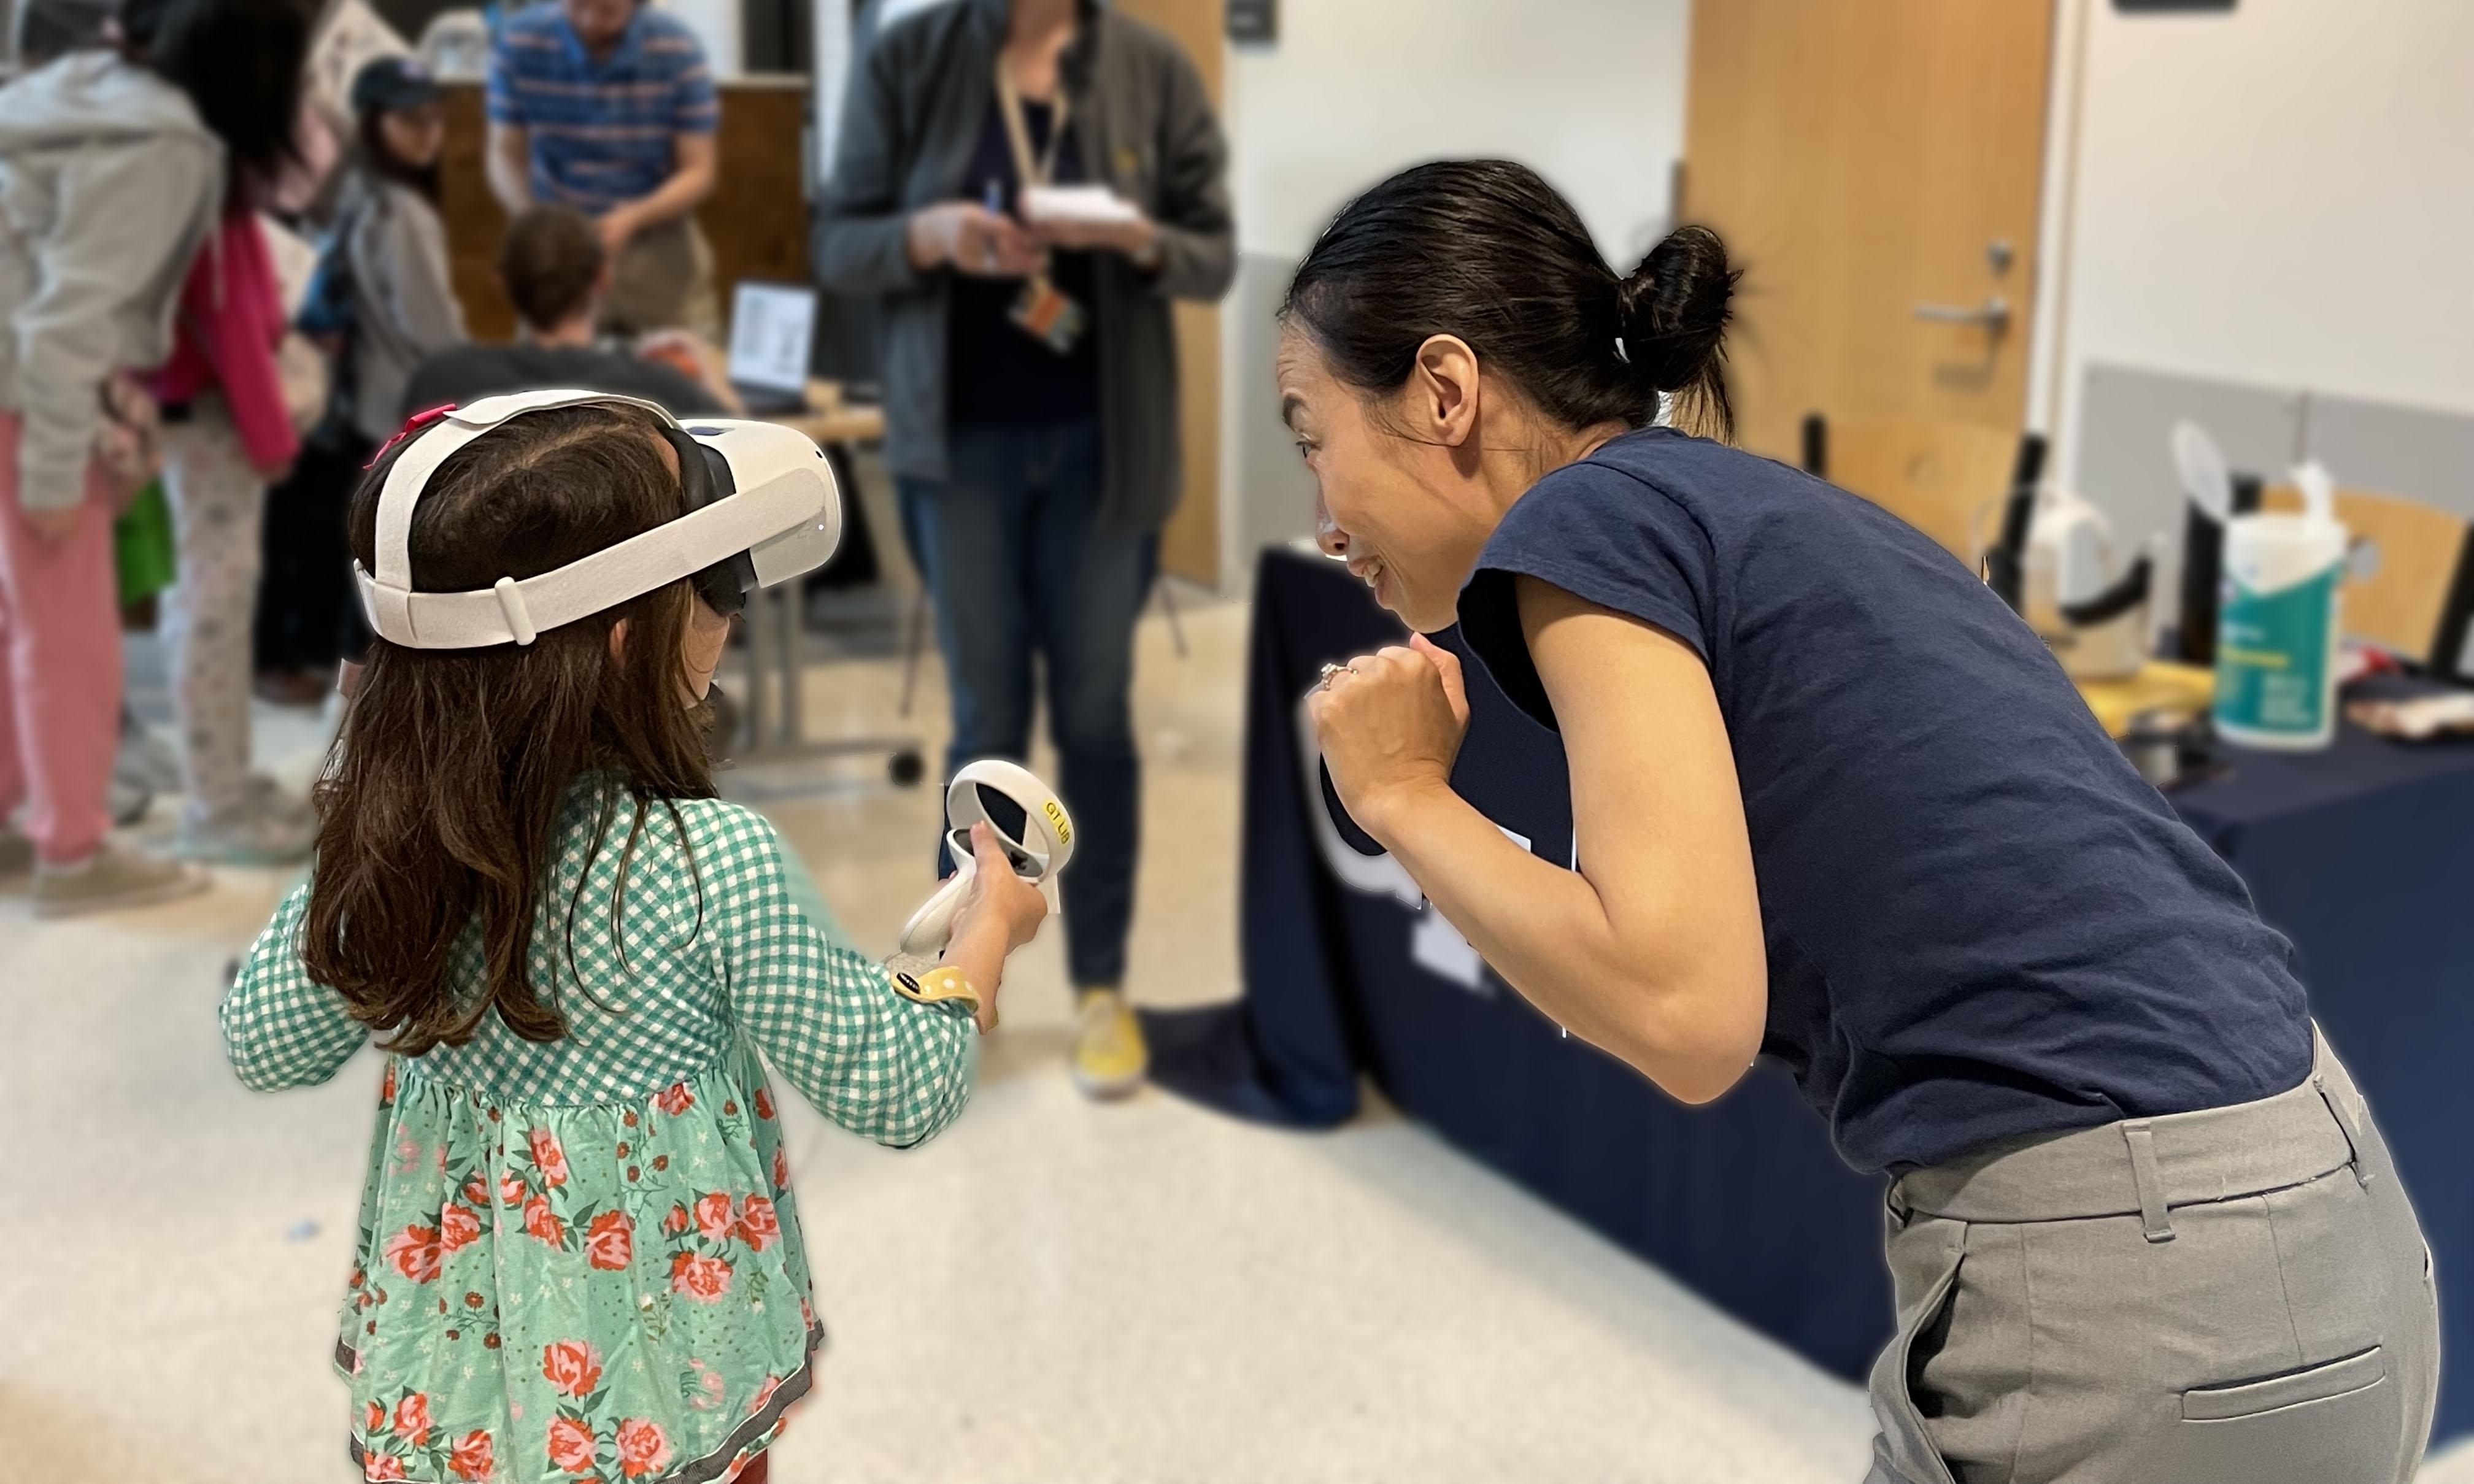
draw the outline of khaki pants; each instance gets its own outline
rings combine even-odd
[[[612,288],[602,308],[602,327],[607,332],[631,336],[663,329],[687,328],[710,344],[720,343],[721,324],[715,292],[712,251],[691,216],[640,231],[629,241],[615,266]]]
[[[1902,1178],[1891,1188],[1888,1247],[1902,1327],[1872,1374],[1872,1403],[1882,1428],[1868,1484],[2395,1484],[2412,1477],[2427,1441],[2438,1383],[2438,1311],[2429,1253],[2381,1136],[2350,1077],[2315,1032],[2316,1067],[2300,1087],[2255,1103],[2118,1124],[2010,1146]]]

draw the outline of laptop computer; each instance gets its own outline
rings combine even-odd
[[[817,291],[809,285],[742,281],[735,285],[725,376],[749,413],[759,415],[811,411],[807,391],[817,313]]]

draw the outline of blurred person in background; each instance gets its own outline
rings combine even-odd
[[[488,181],[511,218],[536,203],[572,206],[593,218],[615,271],[604,313],[608,328],[627,334],[685,327],[710,341],[720,338],[710,249],[691,216],[716,184],[719,103],[703,47],[684,23],[644,0],[547,0],[510,14],[499,32],[487,76]]]
[[[440,203],[439,162],[447,129],[440,87],[418,61],[385,57],[370,63],[357,75],[352,94],[359,128],[354,162],[339,209],[355,310],[348,374],[355,431],[372,445],[382,442],[399,427],[405,387],[420,362],[469,338],[452,284]]]
[[[468,344],[432,354],[411,376],[394,411],[398,421],[441,405],[459,405],[502,393],[570,387],[644,397],[681,417],[725,415],[729,408],[714,389],[666,362],[646,359],[602,338],[597,329],[613,269],[593,221],[570,207],[539,205],[516,216],[503,241],[497,263],[498,282],[519,319],[519,340],[509,345]]]
[[[1079,1015],[1073,1063],[1077,1083],[1094,1096],[1130,1092],[1147,1067],[1142,1035],[1122,993],[1138,835],[1139,767],[1128,709],[1134,625],[1155,572],[1156,540],[1182,491],[1173,299],[1217,300],[1234,274],[1223,134],[1194,65],[1163,34],[1089,0],[958,0],[895,18],[866,40],[813,238],[818,279],[830,289],[882,295],[887,461],[899,483],[906,530],[934,595],[955,718],[948,772],[977,756],[1025,757],[1031,742],[1033,653],[1045,658],[1050,723],[1061,761],[1061,787],[1085,833],[1064,888],[1069,961]],[[1020,211],[1025,184],[1104,184],[1135,209],[1121,223],[1033,229]]]
[[[322,308],[303,313],[304,328],[315,319],[335,364],[330,410],[305,442],[294,476],[269,493],[265,571],[257,606],[255,663],[259,696],[280,704],[316,705],[332,688],[336,664],[356,655],[365,640],[352,585],[344,522],[346,503],[372,450],[400,426],[404,386],[423,358],[466,340],[462,312],[452,289],[439,198],[439,159],[447,134],[441,89],[419,61],[391,56],[367,63],[354,78],[351,98],[356,120],[354,147],[313,296]]]
[[[0,90],[0,304],[9,330],[0,340],[0,876],[33,874],[36,912],[49,916],[154,901],[205,887],[204,873],[109,845],[107,802],[121,718],[123,669],[111,536],[115,501],[94,454],[110,426],[106,386],[166,358],[183,274],[215,227],[225,197],[220,95],[185,65],[149,61],[168,9],[157,0],[136,0],[118,19],[119,47],[100,43],[93,10],[34,3],[20,13],[19,56],[36,68]],[[174,20],[179,30],[193,27],[206,0],[187,0]],[[5,820],[25,804],[22,835]]]
[[[116,0],[26,0],[12,7],[0,6],[0,13],[10,16],[5,55],[21,72],[35,72],[73,51],[115,45],[124,34],[117,25],[121,8]]]
[[[297,165],[309,22],[298,0],[174,0],[155,44],[154,64],[182,85],[230,151],[221,218],[182,286],[173,355],[156,375],[153,390],[165,417],[165,486],[175,516],[178,578],[164,611],[186,798],[177,849],[192,860],[263,865],[298,860],[309,850],[314,825],[306,803],[252,768],[253,619],[262,558],[261,526],[268,486],[286,478],[301,448],[276,353],[289,323],[258,211],[288,166]]]

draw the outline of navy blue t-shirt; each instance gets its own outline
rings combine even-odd
[[[1062,354],[1020,327],[1010,317],[1024,280],[954,274],[949,312],[948,422],[952,425],[1044,426],[1098,417],[1100,397],[1096,326],[1090,320],[1098,311],[1093,254],[1081,251],[1053,251],[1050,255],[1050,280],[1082,308],[1086,327],[1070,351]],[[984,204],[993,197],[1002,211],[1019,217],[1021,184],[1001,107],[991,98],[981,135],[961,184],[964,198]],[[1055,119],[1053,105],[1023,100],[1025,133],[1035,158],[1046,149]],[[1077,138],[1069,127],[1053,162],[1052,184],[1075,184],[1085,180]]]
[[[2042,644],[1960,561],[1878,506],[1781,464],[1666,428],[1626,434],[1541,479],[1504,516],[1460,600],[1464,635],[1506,693],[1547,726],[1555,722],[1521,636],[1512,574],[1525,573],[1674,634],[1707,662],[1733,747],[1756,868],[1770,972],[1764,1051],[1789,1067],[1851,1166],[1866,1171],[1937,1164],[1992,1140],[2251,1101],[2297,1086],[2312,1062],[2307,1012],[2286,940],[2259,921],[2244,887],[2123,759]]]

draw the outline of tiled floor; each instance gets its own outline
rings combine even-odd
[[[1067,1006],[1053,932],[1018,966],[975,1105],[949,1135],[909,1156],[859,1144],[795,1107],[794,1160],[834,1345],[821,1386],[778,1453],[777,1479],[807,1481],[1745,1481],[1854,1484],[1871,1426],[1858,1393],[1733,1325],[1661,1277],[1399,1121],[1376,1115],[1331,1135],[1300,1137],[1234,1125],[1153,1092],[1107,1108],[1080,1102],[1061,1067]],[[35,927],[18,899],[0,899],[0,1157],[12,1199],[0,1203],[0,1484],[251,1484],[346,1478],[342,1389],[327,1371],[330,1314],[346,1271],[376,1067],[365,1058],[326,1089],[267,1098],[242,1091],[222,1065],[213,1018],[222,964],[250,939],[285,882],[274,873],[226,872],[210,896],[109,920]],[[1152,1004],[1233,995],[1241,608],[1186,610],[1191,657],[1177,659],[1156,616],[1144,631],[1138,718],[1150,764],[1133,988]],[[886,788],[874,761],[745,767],[733,788],[764,795],[864,947],[882,950],[926,888],[934,793]],[[869,661],[819,669],[809,690],[813,730],[895,730],[896,667]],[[303,775],[319,742],[304,718],[267,715],[261,752]],[[942,725],[933,664],[917,721],[931,743]],[[2474,1484],[2474,1452],[2461,1451],[2425,1478]]]

